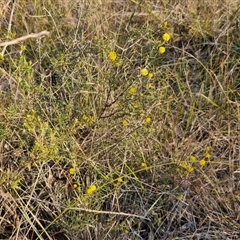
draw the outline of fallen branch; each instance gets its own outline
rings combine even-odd
[[[144,216],[142,216],[134,214],[127,213],[121,212],[106,211],[96,210],[88,209],[84,208],[72,207],[67,209],[69,210],[73,210],[87,212],[99,214],[106,214],[117,215],[130,217],[134,217],[150,221],[150,219]]]
[[[48,31],[44,30],[44,31],[37,33],[32,33],[28,35],[17,38],[13,40],[1,43],[0,42],[0,47],[7,46],[11,45],[18,44],[18,43],[30,38],[37,38],[48,35],[49,33]]]

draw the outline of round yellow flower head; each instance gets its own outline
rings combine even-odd
[[[188,166],[186,161],[182,161],[180,164],[182,168],[186,169],[187,167]]]
[[[148,76],[148,78],[151,78],[149,79],[153,78],[154,74],[153,73],[149,73]]]
[[[211,147],[209,146],[207,146],[205,150],[207,151],[205,152],[210,152],[211,151]]]
[[[163,22],[163,27],[166,28],[168,27],[168,22],[166,21]]]
[[[144,120],[145,125],[146,124],[150,124],[151,120],[151,118],[150,117],[146,117]]]
[[[166,49],[164,46],[160,46],[158,50],[159,53],[161,54],[165,53]]]
[[[204,155],[205,158],[208,159],[212,156],[211,155],[209,152],[206,152]]]
[[[196,162],[197,160],[197,158],[195,156],[191,155],[190,158],[190,162]]]
[[[124,119],[122,122],[123,127],[124,126],[128,126],[129,124],[129,122],[128,121]]]
[[[180,165],[184,170],[183,173],[185,172],[186,173],[190,173],[194,171],[194,169],[192,165],[187,163],[186,161],[182,161]]]
[[[143,163],[142,161],[141,166],[143,168],[147,167],[147,165],[144,161]]]
[[[194,171],[194,168],[190,165],[188,165],[187,169],[186,169],[188,173],[190,173]]]
[[[205,166],[207,163],[205,159],[201,159],[199,162],[200,167],[201,166]]]
[[[149,72],[148,71],[146,68],[144,68],[140,70],[140,74],[143,76],[147,76]]]
[[[122,63],[118,61],[115,61],[115,65],[116,67],[120,67]]]
[[[109,51],[108,57],[110,61],[114,62],[115,61],[117,57],[117,53],[113,51],[111,51],[110,53]]]
[[[134,95],[136,92],[137,91],[135,87],[131,87],[129,90],[129,94]]]
[[[168,42],[169,41],[171,37],[169,33],[164,33],[162,37],[162,39],[166,42]]]
[[[86,193],[90,195],[96,191],[97,189],[98,188],[94,185],[90,186],[87,190]]]
[[[152,89],[153,88],[153,84],[152,83],[148,83],[147,86],[148,89]]]
[[[75,172],[75,168],[70,168],[69,171],[69,172],[72,176]]]
[[[118,177],[117,180],[117,182],[122,183],[123,182],[123,178],[122,177]]]

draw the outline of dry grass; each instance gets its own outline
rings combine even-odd
[[[117,239],[170,239],[240,239],[240,217],[240,145],[239,132],[240,128],[239,61],[240,4],[239,0],[211,1],[140,1],[117,1],[111,0],[77,1],[26,1],[0,1],[0,42],[8,42],[29,34],[50,31],[49,36],[33,39],[24,39],[21,43],[1,47],[0,62],[0,107],[0,239],[65,239]],[[145,67],[154,77],[141,76],[139,71]],[[108,54],[112,51],[117,52],[117,61],[109,61]],[[166,32],[171,35],[171,40],[165,44],[161,36]],[[167,48],[165,54],[158,54],[158,48],[163,45]]]

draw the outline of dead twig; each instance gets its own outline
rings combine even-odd
[[[17,38],[13,40],[1,43],[0,42],[0,47],[8,46],[11,45],[18,44],[18,43],[30,38],[37,38],[48,35],[49,33],[48,31],[44,30],[44,31],[37,33],[32,33],[28,35]]]

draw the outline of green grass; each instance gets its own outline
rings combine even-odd
[[[37,39],[28,38],[18,43],[0,48],[0,107],[0,239],[72,239],[152,239],[240,239],[239,200],[240,195],[239,174],[240,145],[239,132],[240,128],[239,61],[239,0],[207,1],[180,3],[176,1],[132,1],[96,0],[87,2],[81,1],[21,1],[0,1],[0,18],[1,22],[0,44],[33,33],[38,33],[47,30],[50,34]],[[162,37],[164,33],[170,34],[171,39],[165,42]],[[141,70],[145,68],[151,75],[141,76]],[[116,52],[116,58],[109,59],[109,52]],[[167,52],[159,53],[159,46],[165,47]]]

